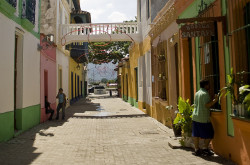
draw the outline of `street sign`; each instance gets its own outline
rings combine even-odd
[[[215,27],[214,22],[208,22],[204,23],[196,23],[186,24],[181,27],[181,37],[184,38],[200,37],[204,36],[202,37],[209,36],[214,36],[215,34]]]

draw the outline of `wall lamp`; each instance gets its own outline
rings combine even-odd
[[[80,70],[81,68],[79,63],[76,67],[77,70]]]
[[[40,44],[38,44],[38,46],[37,50],[39,51],[43,49],[43,50],[47,49],[53,45],[54,45],[54,35],[52,34],[47,34],[49,35],[44,35],[44,38],[42,39]]]

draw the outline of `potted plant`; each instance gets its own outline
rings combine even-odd
[[[191,136],[192,132],[192,115],[194,108],[194,106],[189,104],[189,100],[185,100],[181,97],[179,97],[178,102],[178,110],[176,114],[176,118],[175,118],[173,123],[176,127],[180,126],[182,130],[182,137],[181,141],[180,141],[182,145],[187,147],[191,147],[192,140]]]
[[[236,86],[235,77],[233,72],[233,68],[231,68],[231,71],[229,75],[227,75],[228,82],[227,82],[226,86],[221,89],[219,93],[219,104],[222,96],[226,97],[227,95],[231,95],[230,96],[232,100],[232,106],[234,115],[237,116],[238,113],[237,110],[238,105],[237,107],[238,101],[236,99],[234,87],[235,84]]]
[[[250,85],[245,85],[239,88],[239,92],[243,97],[244,98],[242,103],[243,103],[244,106],[248,113],[248,118],[250,114]]]

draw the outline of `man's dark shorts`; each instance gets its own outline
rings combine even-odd
[[[193,121],[192,124],[192,136],[195,137],[199,137],[203,139],[213,139],[214,135],[214,131],[213,127],[211,123],[201,123]]]

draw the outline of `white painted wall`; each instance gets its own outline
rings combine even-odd
[[[8,112],[14,110],[14,58],[15,44],[15,40],[16,26],[21,30],[23,37],[23,52],[22,50],[23,59],[19,60],[19,70],[23,74],[19,74],[18,79],[24,81],[18,83],[18,95],[21,99],[17,100],[18,104],[17,108],[23,108],[35,105],[40,104],[40,53],[37,49],[37,44],[41,42],[33,35],[25,30],[13,21],[9,19],[0,13],[0,28],[1,26],[0,34],[1,38],[0,43],[0,54],[1,58],[0,63],[0,75],[1,79],[0,94],[0,113]]]
[[[146,69],[145,60],[145,56],[141,56],[140,58],[139,56],[138,67],[138,86],[139,84],[138,93],[138,100],[141,102],[146,102],[146,97],[147,93],[146,88],[147,90],[146,77]]]
[[[40,104],[40,51],[37,50],[37,46],[40,42],[40,40],[36,38],[30,33],[25,33],[24,37],[23,38],[23,107],[26,107],[34,105]]]
[[[151,18],[148,19],[147,16],[147,4],[146,0],[141,0],[141,24],[142,40],[143,40],[147,37],[148,33],[150,30]],[[139,3],[138,4],[139,6]],[[139,7],[138,8],[139,10]]]
[[[69,97],[69,58],[71,58],[67,56],[62,52],[61,52],[58,48],[56,52],[57,56],[56,55],[57,63],[57,93],[59,88],[58,84],[59,80],[58,78],[59,78],[58,72],[59,74],[58,66],[61,66],[62,70],[62,84],[63,90],[66,95],[66,97],[70,98]]]
[[[0,65],[0,78],[1,76],[0,85],[0,113],[8,112],[14,110],[14,58],[14,54],[15,34],[15,23],[12,21],[8,19],[3,15],[0,12],[0,28],[1,26],[0,35],[1,36],[0,43],[0,58],[1,56]]]
[[[146,92],[144,95],[146,95],[143,97],[146,97],[146,103],[151,106],[152,106],[152,79],[151,64],[151,51],[148,51],[145,56],[145,68],[146,74],[145,74],[146,90],[145,88]]]

